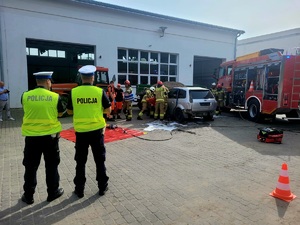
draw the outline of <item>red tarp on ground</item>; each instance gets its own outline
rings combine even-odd
[[[114,129],[112,129],[106,128],[104,136],[104,142],[106,143],[124,139],[131,138],[136,136],[140,136],[144,134],[144,132],[136,130],[129,129],[125,128],[117,127]],[[61,137],[65,139],[70,141],[75,142],[76,138],[75,136],[75,132],[73,128],[69,128],[71,129],[64,130],[60,133]]]

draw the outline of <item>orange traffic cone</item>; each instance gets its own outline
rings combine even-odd
[[[288,164],[284,163],[282,165],[282,170],[281,170],[277,185],[276,189],[271,193],[269,194],[272,196],[278,198],[287,202],[289,202],[296,198],[296,197],[297,196],[292,193],[291,192],[289,184],[289,178],[287,169],[287,165]]]
[[[250,92],[254,91],[254,88],[253,79],[250,84],[249,90],[247,91],[252,91]]]

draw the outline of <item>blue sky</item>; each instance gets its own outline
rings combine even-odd
[[[243,39],[247,38],[296,28],[300,28],[300,0],[146,0],[100,0],[98,1],[131,8],[181,18],[209,24],[242,30],[246,32],[238,39]]]

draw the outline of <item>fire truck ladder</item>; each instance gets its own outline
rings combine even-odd
[[[294,68],[293,81],[292,91],[291,98],[291,104],[292,108],[297,108],[300,100],[300,55],[296,55],[295,58]],[[300,118],[288,118],[288,120],[300,120]]]

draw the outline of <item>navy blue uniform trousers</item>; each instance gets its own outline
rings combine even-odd
[[[98,130],[86,132],[76,132],[76,139],[75,148],[76,174],[74,179],[75,189],[79,191],[84,191],[85,181],[86,183],[85,168],[86,164],[88,155],[88,149],[90,145],[96,166],[96,178],[98,185],[99,190],[102,190],[106,188],[109,177],[106,174],[105,159],[106,161],[106,149],[104,144],[104,140],[103,129],[98,129]]]
[[[37,184],[37,171],[40,164],[41,157],[43,153],[45,164],[47,189],[48,195],[53,195],[57,190],[59,186],[59,179],[60,179],[58,171],[58,166],[60,162],[60,155],[58,143],[59,139],[57,138],[52,138],[51,135],[44,136],[30,137],[29,136],[25,137],[25,143],[23,163],[25,167],[24,182],[23,188],[26,196],[31,196],[35,193],[35,189]]]

